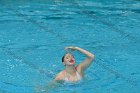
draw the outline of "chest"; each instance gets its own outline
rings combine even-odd
[[[74,75],[73,76],[66,73],[65,76],[65,81],[73,81],[71,82],[79,81],[81,78],[81,76],[77,73]]]

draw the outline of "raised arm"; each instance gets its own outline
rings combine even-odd
[[[74,47],[70,46],[71,47],[66,47],[66,50],[70,49],[73,50],[71,51],[76,50],[86,55],[85,61],[84,59],[77,67],[81,69],[83,72],[88,66],[89,68],[89,66],[92,62],[94,58],[94,55],[91,53],[83,49],[78,47]]]

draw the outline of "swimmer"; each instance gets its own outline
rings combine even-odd
[[[57,88],[66,81],[67,82],[76,82],[81,80],[84,76],[84,72],[91,64],[94,58],[94,55],[91,53],[81,48],[77,47],[69,46],[70,47],[66,47],[65,49],[67,53],[62,57],[62,62],[65,67],[65,69],[58,73],[54,79],[54,80],[48,83],[47,86],[42,87],[44,88],[37,88],[36,91],[39,92],[44,92],[48,93],[49,90]],[[76,62],[74,57],[71,52],[74,51],[76,50],[86,55],[86,56],[85,60],[84,60],[76,66],[75,65]]]
[[[91,64],[94,58],[94,55],[91,53],[79,47],[78,47],[68,46],[70,47],[66,47],[65,49],[67,53],[62,57],[62,62],[65,67],[66,68],[59,73],[57,75],[54,80],[58,81],[56,80],[71,82],[76,82],[80,80],[84,77],[84,72]],[[75,65],[76,62],[74,57],[71,52],[68,51],[74,51],[76,50],[82,53],[83,54],[87,55],[86,56],[85,60],[84,60],[76,66]]]

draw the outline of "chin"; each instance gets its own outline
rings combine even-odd
[[[71,63],[69,62],[67,62],[66,65],[71,66],[75,65],[75,61]]]
[[[69,65],[75,65],[75,63],[69,63]]]

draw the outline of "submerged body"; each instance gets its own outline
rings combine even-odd
[[[57,88],[62,84],[65,82],[69,82],[71,83],[79,81],[84,77],[84,72],[91,64],[94,58],[94,55],[91,53],[81,48],[77,47],[74,47],[70,46],[72,47],[68,47],[64,48],[67,50],[65,51],[72,50],[70,51],[76,50],[86,55],[86,56],[85,60],[84,60],[76,66],[75,65],[76,62],[74,56],[73,57],[72,53],[66,53],[62,58],[62,62],[65,67],[65,69],[59,72],[55,78],[54,79],[54,80],[47,84],[47,86],[43,89],[39,90],[39,92],[46,92],[50,90],[51,89]]]

